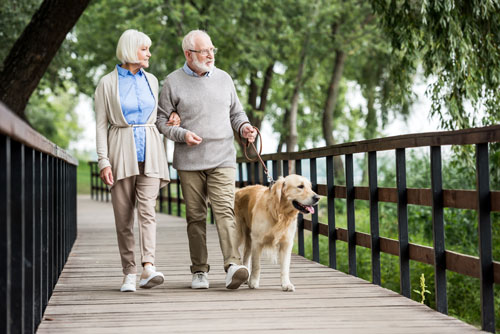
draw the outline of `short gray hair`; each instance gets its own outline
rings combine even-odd
[[[183,39],[182,44],[182,48],[184,52],[191,49],[194,49],[194,39],[199,35],[206,35],[210,40],[210,37],[206,31],[202,30],[191,30]]]
[[[117,58],[123,63],[121,64],[130,63],[138,63],[139,61],[137,55],[138,51],[140,47],[145,46],[149,47],[152,43],[150,38],[145,34],[134,29],[129,29],[122,33],[117,45],[116,54]]]

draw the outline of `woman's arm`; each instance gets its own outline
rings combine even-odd
[[[98,159],[99,170],[101,171],[101,177],[106,184],[111,185],[113,184],[113,176],[111,170],[111,166],[108,155],[108,129],[109,123],[106,111],[104,83],[100,80],[95,92],[95,97],[96,127],[96,148]]]

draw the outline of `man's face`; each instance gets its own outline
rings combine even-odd
[[[194,50],[199,52],[188,51],[186,56],[189,67],[195,70],[198,74],[202,74],[210,71],[214,68],[215,58],[214,53],[210,51],[214,49],[214,47],[210,38],[203,34],[201,34],[195,37]]]

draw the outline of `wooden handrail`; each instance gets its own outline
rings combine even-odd
[[[435,146],[456,145],[465,145],[492,142],[500,142],[500,124],[492,126],[460,130],[410,134],[376,139],[353,142],[305,150],[298,152],[293,152],[266,154],[261,156],[263,160],[290,160],[319,158],[327,156],[335,156],[358,153],[364,153],[374,151],[381,151],[392,150],[400,148],[409,148]],[[236,162],[243,163],[247,162],[244,157],[239,157]]]
[[[29,147],[65,161],[73,165],[78,165],[78,160],[73,157],[67,152],[43,136],[35,130],[24,121],[7,108],[1,101],[0,104],[0,133],[5,135]]]

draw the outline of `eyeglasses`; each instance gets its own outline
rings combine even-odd
[[[199,53],[204,56],[208,56],[210,54],[216,54],[218,49],[216,48],[209,48],[211,49],[198,50],[194,50],[190,49],[189,51],[197,53]]]

